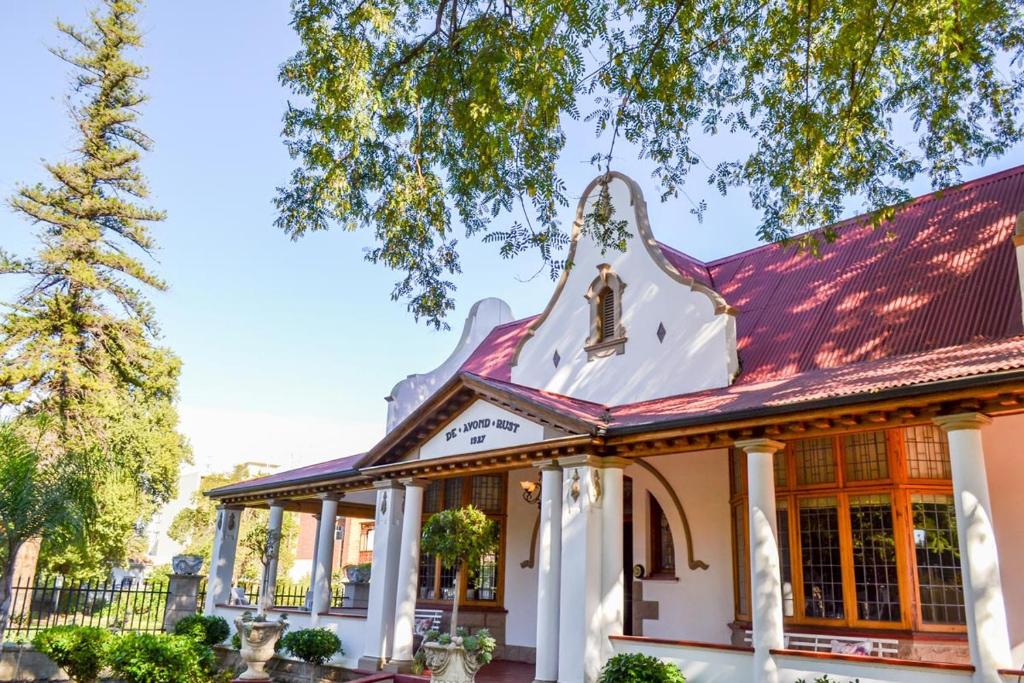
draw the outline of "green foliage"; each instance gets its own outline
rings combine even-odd
[[[310,628],[293,631],[286,634],[280,639],[281,649],[308,663],[319,666],[327,662],[336,654],[343,654],[341,642],[335,634],[324,628]]]
[[[213,474],[202,477],[197,491],[193,494],[190,506],[179,512],[172,521],[168,531],[169,537],[185,546],[183,552],[202,556],[208,566],[212,549],[216,517],[216,502],[205,495],[206,491],[253,478],[247,465],[237,465],[230,472]],[[269,511],[247,508],[241,514],[239,551],[236,560],[235,569],[238,579],[255,581],[260,579],[262,566],[260,556],[262,549],[253,547],[252,543],[246,543],[255,527],[266,530],[269,519]],[[286,512],[283,519],[278,561],[279,575],[287,573],[294,562],[298,527],[297,517],[292,513]]]
[[[38,441],[30,442],[24,432],[28,431],[35,436],[46,434],[45,419],[26,422],[24,418],[19,422],[0,422],[0,639],[6,627],[12,591],[13,570],[18,551],[27,541],[41,535],[78,534],[93,509],[88,473],[78,459],[53,460],[42,458]]]
[[[454,644],[460,646],[481,665],[489,663],[493,660],[493,654],[497,644],[496,640],[490,633],[488,629],[480,629],[471,635],[465,628],[458,628],[455,636],[448,633],[440,633],[435,630],[428,631],[424,636],[423,643],[434,643],[444,646]],[[418,653],[417,661],[425,662],[424,658]]]
[[[113,672],[127,683],[205,683],[214,669],[215,661],[212,650],[190,636],[137,633],[126,633],[113,638],[106,650],[106,660]]]
[[[0,406],[17,412],[50,416],[52,431],[44,441],[49,460],[80,460],[87,466],[95,497],[94,515],[82,533],[52,533],[45,536],[41,552],[41,567],[77,578],[100,578],[112,563],[120,563],[144,549],[141,529],[157,509],[175,495],[179,465],[190,457],[189,446],[177,430],[176,401],[180,361],[161,344],[153,310],[141,289],[162,291],[166,285],[146,267],[155,247],[148,225],[165,217],[163,213],[144,204],[148,191],[139,161],[152,142],[138,127],[138,108],[147,100],[138,85],[148,72],[128,57],[143,41],[135,23],[136,0],[105,0],[83,28],[57,23],[72,48],[54,48],[53,53],[73,67],[72,92],[68,102],[76,140],[69,160],[45,165],[49,182],[18,188],[10,207],[38,229],[35,255],[24,259],[0,250],[0,274],[12,276],[22,289],[0,320]]]
[[[208,646],[218,645],[228,638],[231,630],[226,620],[221,616],[196,614],[187,616],[176,623],[174,630],[175,635],[187,635]]]
[[[685,679],[677,666],[650,656],[637,653],[617,654],[609,659],[603,667],[599,677],[599,683],[685,683]]]
[[[82,626],[58,626],[38,632],[32,640],[32,646],[38,651],[45,655],[66,672],[76,683],[91,683],[97,680],[104,665],[104,653],[106,645],[111,636],[107,630],[99,628]]]
[[[456,226],[497,245],[506,258],[534,250],[555,274],[567,235],[558,215],[571,199],[557,165],[567,142],[563,120],[584,118],[594,124],[596,152],[591,162],[603,172],[611,168],[623,140],[652,167],[665,198],[693,192],[687,183],[696,168],[718,192],[746,191],[763,218],[757,234],[767,241],[835,222],[849,196],[864,196],[868,210],[905,202],[907,183],[924,173],[937,188],[955,181],[962,166],[1002,154],[1022,136],[1020,63],[1024,41],[1024,17],[1020,0],[922,0],[918,2],[710,0],[687,4],[680,0],[543,2],[539,0],[293,0],[291,22],[302,46],[280,69],[280,79],[298,98],[286,109],[283,135],[296,167],[277,195],[278,227],[294,238],[337,225],[349,230],[367,226],[376,241],[366,258],[400,272],[391,296],[405,301],[414,315],[440,327],[453,306],[454,276],[461,271]],[[622,239],[613,217],[598,210],[583,224],[608,248]],[[739,154],[727,155],[717,137],[740,137]],[[804,240],[809,248],[836,235],[834,227]],[[692,202],[699,218],[705,204]]]
[[[439,558],[443,566],[447,568],[466,566],[471,568],[479,565],[482,558],[495,550],[497,546],[498,526],[483,513],[472,505],[464,508],[447,510],[431,515],[424,526],[421,541],[421,551]]]

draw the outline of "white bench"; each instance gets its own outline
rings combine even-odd
[[[826,634],[800,633],[785,633],[784,638],[784,647],[788,649],[801,650],[815,652],[831,653],[833,640],[844,644],[849,644],[866,642],[870,643],[871,649],[870,656],[898,658],[898,640],[871,636],[850,636]],[[745,630],[744,644],[752,645],[752,630]]]
[[[443,611],[439,609],[416,609],[414,613],[414,633],[421,636],[430,630],[440,631],[442,622]],[[425,621],[429,619],[430,621],[429,627],[425,627]]]

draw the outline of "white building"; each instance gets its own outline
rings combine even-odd
[[[1018,501],[1024,480],[1024,329],[1021,296],[1024,237],[1017,218],[1024,208],[1024,168],[1017,168],[915,201],[881,230],[852,221],[820,258],[771,245],[704,264],[654,240],[639,186],[618,174],[609,183],[612,202],[631,233],[626,252],[606,252],[577,230],[600,185],[590,185],[580,206],[568,269],[541,315],[516,321],[501,302],[486,299],[473,310],[459,346],[435,372],[401,381],[389,399],[389,433],[369,453],[210,491],[222,503],[206,610],[234,615],[228,602],[240,509],[248,505],[320,513],[313,611],[289,616],[294,627],[316,622],[340,633],[349,666],[402,668],[411,661],[415,608],[448,608],[444,598],[459,590],[467,624],[486,624],[500,640],[499,657],[535,662],[536,681],[593,683],[604,661],[617,652],[646,652],[678,663],[691,683],[792,682],[826,672],[836,681],[1009,681],[1024,658],[1024,515]],[[453,576],[419,553],[420,526],[429,513],[469,502],[489,513],[501,526],[501,547],[470,582],[453,585]],[[336,515],[369,507],[375,526],[369,610],[329,610],[328,581]]]

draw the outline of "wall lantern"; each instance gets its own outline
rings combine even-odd
[[[525,480],[520,482],[523,498],[527,503],[540,505],[541,499],[541,483],[539,477],[537,481],[533,481]]]

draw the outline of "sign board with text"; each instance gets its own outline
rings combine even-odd
[[[477,400],[450,422],[439,432],[421,446],[419,459],[429,459],[501,448],[542,441],[544,437],[543,426],[482,400]]]

